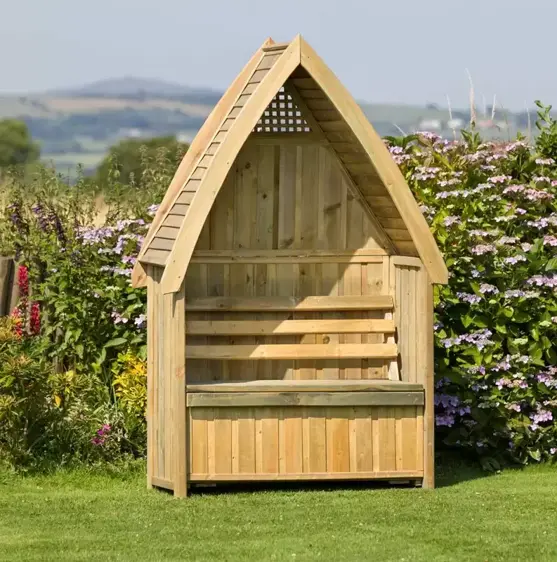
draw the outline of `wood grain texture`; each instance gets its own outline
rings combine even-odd
[[[238,336],[245,335],[295,335],[337,333],[394,333],[395,325],[393,320],[377,319],[352,320],[348,319],[331,320],[315,319],[313,320],[281,320],[211,321],[191,321],[186,324],[188,333],[195,335],[234,335]]]
[[[203,481],[371,479],[422,478],[423,472],[418,451],[422,445],[417,414],[422,407],[408,406],[378,407],[374,406],[288,406],[257,406],[253,407],[193,407],[189,410],[192,450],[190,482]],[[210,432],[216,446],[207,447],[207,437]]]
[[[438,283],[447,283],[448,273],[441,254],[425,220],[402,174],[393,160],[382,140],[375,131],[359,106],[333,73],[323,62],[314,50],[302,38],[301,43],[301,64],[324,92],[342,118],[342,121],[336,121],[320,123],[324,131],[334,132],[347,129],[354,134],[361,146],[369,156],[371,171],[377,173],[404,221],[421,258],[433,282]],[[365,164],[347,164],[350,173],[366,171]]]
[[[213,158],[213,162],[204,177],[198,193],[192,202],[188,218],[181,227],[173,253],[169,259],[162,281],[164,292],[175,292],[180,286],[185,276],[190,259],[202,228],[224,181],[240,150],[265,108],[280,87],[299,63],[299,41],[295,40],[282,54],[279,59],[269,71],[261,70],[254,72],[248,83],[254,82],[257,73],[267,73],[261,77],[262,85],[251,94],[250,99],[241,110],[242,115],[229,130],[219,149]],[[203,185],[209,186],[203,190]]]
[[[408,391],[413,392],[423,391],[423,386],[419,384],[412,384],[399,381],[381,380],[340,380],[264,380],[211,382],[193,383],[187,385],[187,392],[317,392],[355,392],[359,391],[388,392]]]
[[[342,311],[351,310],[355,311],[372,310],[389,310],[393,308],[393,299],[387,295],[366,296],[358,295],[347,295],[343,296],[269,297],[212,297],[192,299],[186,302],[187,309],[191,311],[234,311],[238,312],[287,311]]]
[[[269,46],[271,42],[267,39],[253,55],[213,109],[194,139],[179,166],[150,226],[139,256],[147,250],[159,227],[172,205],[180,195],[181,190],[189,175],[203,155],[212,138],[218,130],[221,123],[246,84],[248,79],[263,57],[262,48]],[[145,286],[146,280],[145,271],[139,259],[134,266],[132,277],[132,284],[137,287]]]
[[[189,345],[186,349],[186,356],[193,359],[226,360],[244,360],[249,359],[253,360],[300,359],[330,359],[371,358],[390,359],[396,357],[398,352],[397,346],[392,344],[322,344],[303,343],[299,344],[292,344],[214,345]]]
[[[412,392],[406,391],[388,392],[371,392],[286,392],[249,392],[219,393],[191,392],[187,394],[187,407],[196,407],[228,408],[233,407],[278,407],[309,406],[313,407],[338,406],[424,406],[424,396],[423,391]]]

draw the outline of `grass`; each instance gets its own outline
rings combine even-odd
[[[63,471],[47,476],[19,476],[0,474],[0,559],[5,562],[17,560],[65,561],[150,560],[242,561],[246,560],[407,561],[538,561],[557,560],[557,468],[547,465],[489,475],[468,467],[446,467],[438,479],[438,488],[434,491],[407,488],[333,487],[326,489],[291,488],[197,493],[183,502],[163,492],[146,490],[143,473],[108,474],[83,471]]]

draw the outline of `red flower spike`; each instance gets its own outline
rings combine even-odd
[[[34,302],[31,304],[30,315],[30,331],[32,335],[38,335],[40,332],[41,323],[40,322],[40,307],[38,302]]]
[[[20,265],[18,269],[18,286],[21,298],[23,299],[29,295],[29,285],[28,268],[24,265]]]

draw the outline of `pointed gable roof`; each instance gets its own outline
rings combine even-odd
[[[371,220],[377,239],[391,255],[410,251],[419,255],[433,283],[446,283],[448,275],[444,261],[426,222],[404,178],[385,145],[350,94],[301,36],[297,36],[290,44],[275,44],[268,39],[254,55],[214,109],[187,152],[154,219],[139,256],[132,279],[135,286],[143,285],[143,264],[154,264],[165,268],[161,282],[164,293],[177,292],[183,281],[199,235],[222,185],[240,150],[251,133],[281,132],[299,134],[312,134],[323,140],[338,162],[356,197]]]

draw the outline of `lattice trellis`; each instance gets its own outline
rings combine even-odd
[[[301,112],[294,102],[289,93],[283,88],[281,88],[264,112],[254,129],[255,133],[298,133],[311,132],[311,129],[303,117]]]

